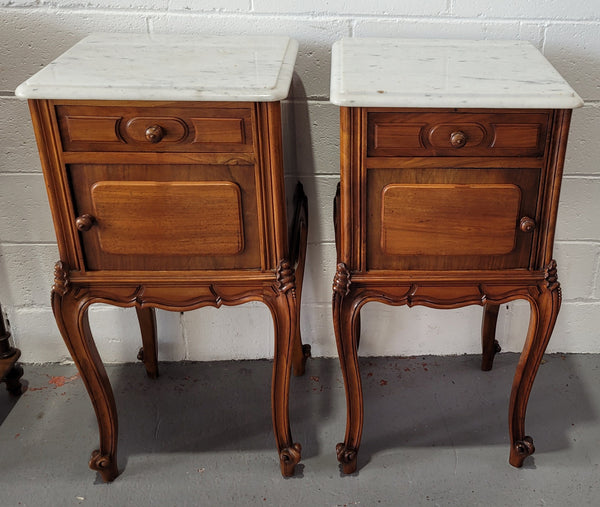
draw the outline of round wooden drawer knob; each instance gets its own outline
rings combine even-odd
[[[535,222],[532,218],[526,216],[520,219],[520,227],[521,231],[528,233],[533,231],[536,227],[536,223]]]
[[[164,135],[164,129],[159,125],[152,125],[146,129],[145,134],[146,139],[151,143],[157,143],[161,141]]]
[[[93,215],[85,214],[78,217],[75,222],[76,226],[79,231],[84,232],[88,231],[93,225],[95,221]]]
[[[461,148],[465,145],[467,141],[467,137],[465,133],[461,131],[455,131],[457,132],[453,132],[450,136],[450,143],[453,147],[457,148]]]

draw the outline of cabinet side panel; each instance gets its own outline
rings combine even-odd
[[[73,227],[71,218],[73,214],[69,191],[69,187],[61,154],[60,141],[52,102],[45,100],[30,100],[28,101],[38,148],[57,240],[60,258],[70,269],[81,270],[81,256],[79,252],[77,235]]]

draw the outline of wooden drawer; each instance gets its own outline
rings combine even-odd
[[[405,270],[456,270],[529,268],[536,226],[540,170],[529,168],[493,168],[481,169],[446,167],[441,169],[371,169],[368,173],[367,185],[366,256],[368,270],[400,269]]]
[[[56,110],[63,150],[81,152],[107,151],[118,152],[134,151],[143,152],[251,152],[253,148],[252,121],[252,106],[241,103],[232,107],[225,107],[211,102],[205,105],[167,106],[129,106],[125,103],[118,106],[68,105],[57,105]]]
[[[505,157],[509,156],[532,157],[541,157],[544,153],[550,117],[550,111],[530,112],[525,113],[515,112],[486,113],[478,112],[416,112],[378,111],[368,110],[367,115],[367,157],[461,156]]]

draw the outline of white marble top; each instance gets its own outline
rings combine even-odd
[[[19,98],[111,100],[244,101],[257,101],[266,102],[284,99],[288,93],[298,46],[295,40],[281,36],[217,36],[161,34],[122,34],[109,33],[89,35],[18,87],[15,93]]]
[[[488,41],[369,38],[345,38],[334,43],[332,54],[331,102],[341,106],[404,107],[538,108],[569,109],[583,106],[583,101],[537,49],[528,42],[514,41]]]

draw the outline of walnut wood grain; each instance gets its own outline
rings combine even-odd
[[[135,269],[156,270],[232,269],[261,268],[261,246],[259,232],[259,204],[257,197],[255,176],[259,170],[258,166],[197,165],[183,164],[165,165],[126,164],[69,164],[66,171],[74,190],[74,203],[77,215],[88,214],[93,215],[97,225],[80,235],[85,268],[89,270],[131,270]]]
[[[304,192],[302,184],[299,181],[296,186],[293,198],[294,210],[290,232],[290,262],[295,267],[296,289],[296,325],[294,331],[294,345],[292,361],[294,375],[299,376],[303,375],[305,371],[306,360],[311,356],[311,345],[302,343],[300,325],[300,317],[301,301],[306,255],[306,251],[308,235],[308,200]]]
[[[138,354],[138,359],[144,363],[148,377],[153,379],[157,378],[159,374],[158,369],[158,356],[157,333],[156,310],[152,307],[146,307],[136,306],[136,312],[140,329],[143,345]]]
[[[225,181],[197,182],[185,182],[116,181],[112,182],[98,182],[93,185],[90,192],[99,245],[103,252],[119,255],[141,255],[151,252],[156,256],[233,255],[240,253],[244,247],[241,210],[241,194],[239,186],[232,182]]]
[[[299,321],[300,297],[306,251],[307,216],[306,198],[300,195],[295,229],[288,234],[281,143],[281,112],[279,103],[174,102],[33,100],[29,103],[56,232],[60,257],[52,291],[52,305],[59,329],[80,372],[95,409],[101,442],[88,463],[108,482],[117,477],[117,414],[112,389],[89,328],[87,313],[90,305],[99,303],[136,308],[143,344],[140,356],[150,377],[159,375],[155,308],[180,312],[209,306],[236,305],[258,300],[268,306],[274,319],[274,362],[272,382],[272,419],[281,474],[291,476],[301,456],[301,446],[292,439],[288,414],[290,374],[293,362],[295,373],[302,374],[309,348],[301,343]],[[294,248],[289,248],[290,234],[296,235]]]
[[[364,225],[359,231],[366,236],[366,242],[358,244],[365,250],[361,256],[366,270],[403,269],[433,270],[526,268],[530,267],[534,235],[520,230],[519,221],[523,215],[535,216],[538,208],[538,194],[541,169],[489,168],[485,170],[459,167],[438,168],[362,169],[361,180],[365,181],[366,188],[362,190],[365,210]],[[384,199],[390,191],[388,202]]]
[[[510,253],[515,247],[517,217],[521,204],[520,188],[512,184],[480,184],[460,185],[438,184],[390,184],[382,189],[381,206],[381,250],[386,255],[504,255]]]
[[[496,327],[500,306],[494,304],[488,303],[484,305],[482,325],[482,356],[481,371],[488,371],[492,369],[493,361],[495,354],[501,351],[500,345],[495,338],[496,334]]]
[[[107,103],[103,105],[96,105],[92,103],[62,103],[55,107],[61,133],[62,145],[65,151],[116,151],[134,151],[138,152],[153,151],[186,152],[253,152],[253,146],[253,104],[240,103],[235,107],[225,107],[210,103],[193,103],[186,106],[161,104],[144,106],[133,103]],[[154,130],[154,134],[148,136],[149,129]]]
[[[541,156],[544,152],[550,117],[550,111],[530,112],[506,112],[502,111],[484,112],[463,111],[451,112],[396,111],[382,112],[376,109],[369,109],[367,113],[367,156],[482,156],[486,157],[513,156]]]
[[[358,358],[361,307],[368,302],[447,309],[476,304],[484,307],[482,330],[482,369],[489,370],[498,347],[495,335],[499,305],[521,298],[529,302],[532,314],[529,331],[514,378],[509,410],[510,463],[518,467],[534,450],[533,439],[525,434],[525,411],[533,383],[560,307],[560,292],[552,250],[562,171],[571,111],[556,111],[411,109],[342,107],[340,111],[340,186],[334,205],[335,237],[338,263],[333,285],[333,324],[346,392],[347,414],[345,439],[335,449],[344,474],[355,472],[363,428],[363,399]]]

